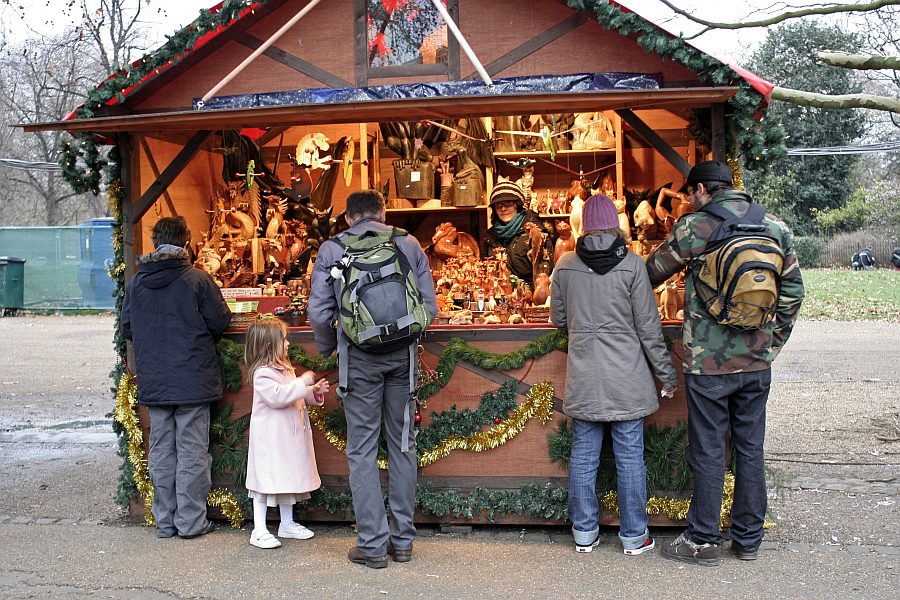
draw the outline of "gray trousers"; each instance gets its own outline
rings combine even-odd
[[[152,512],[155,517],[158,537],[168,537],[174,535],[196,535],[207,525],[207,498],[211,485],[211,465],[212,459],[209,450],[210,404],[149,407],[150,423],[149,472],[154,489]]]
[[[344,401],[348,432],[346,453],[349,467],[349,478],[358,533],[357,546],[363,555],[372,557],[385,555],[388,537],[396,549],[411,549],[416,532],[413,523],[416,486],[417,464],[412,415],[414,409],[410,388],[410,353],[406,348],[384,355],[369,354],[351,346],[348,350],[347,384],[348,388]],[[392,517],[389,525],[386,515],[377,461],[378,442],[383,421],[387,435],[389,502]],[[408,428],[409,448],[405,453],[400,450],[405,421]]]

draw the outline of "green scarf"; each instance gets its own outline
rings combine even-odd
[[[508,222],[504,223],[500,222],[494,226],[495,231],[499,240],[503,246],[507,246],[512,240],[521,230],[525,220],[526,214],[525,212],[520,212]]]

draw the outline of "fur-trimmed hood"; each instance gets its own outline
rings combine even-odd
[[[140,283],[150,289],[160,289],[167,286],[182,275],[188,269],[192,268],[190,264],[187,249],[165,244],[159,247],[152,252],[138,258],[138,272],[135,279],[140,278]]]

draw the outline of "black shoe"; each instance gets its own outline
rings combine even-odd
[[[395,549],[391,540],[388,540],[387,545],[387,554],[393,556],[394,562],[402,563],[403,562],[411,562],[412,548],[406,549]]]
[[[759,546],[752,548],[746,548],[737,543],[732,540],[731,547],[731,551],[738,559],[748,561],[756,560],[758,557]]]
[[[193,539],[207,534],[215,531],[218,527],[215,523],[211,521],[207,521],[207,524],[198,532],[194,534],[179,534],[180,539]]]
[[[707,543],[703,544],[698,544],[690,540],[686,532],[683,532],[680,536],[673,541],[662,546],[661,553],[663,557],[667,559],[698,564],[704,566],[718,566],[720,561],[719,556],[719,545]]]
[[[375,557],[368,557],[363,555],[355,544],[354,544],[348,552],[348,560],[353,563],[365,565],[366,567],[375,569],[386,568],[388,564],[386,555]]]

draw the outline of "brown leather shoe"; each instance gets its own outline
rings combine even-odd
[[[369,568],[377,569],[384,568],[388,566],[386,555],[375,557],[368,557],[363,555],[355,544],[354,544],[348,552],[348,560],[356,564],[362,564]]]
[[[387,545],[387,554],[393,556],[393,560],[398,563],[411,561],[412,552],[412,548],[406,549],[395,549],[393,545],[391,540],[388,540]]]

